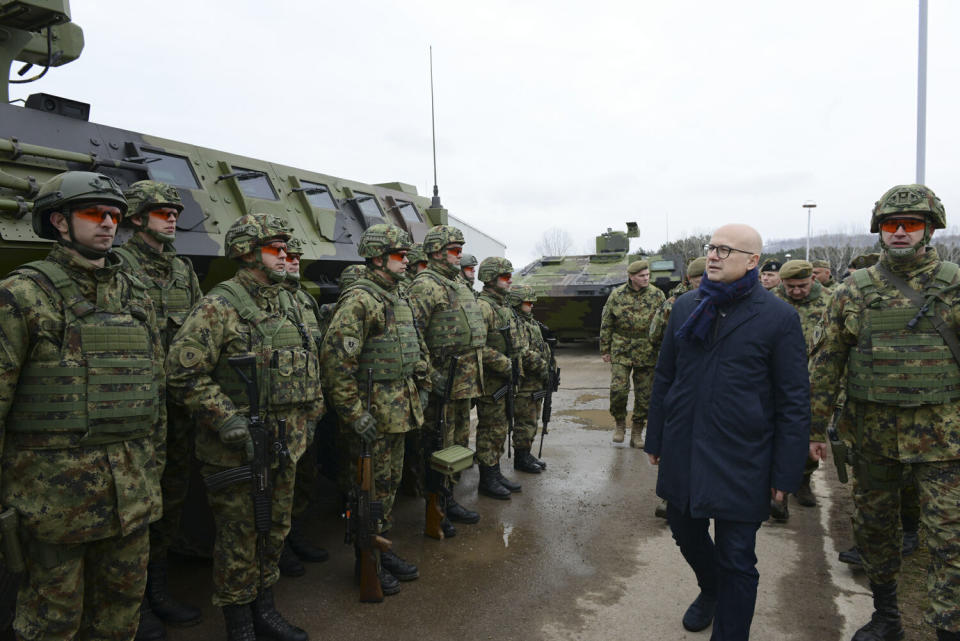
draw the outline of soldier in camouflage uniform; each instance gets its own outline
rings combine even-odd
[[[461,256],[460,269],[460,275],[462,279],[473,292],[474,288],[474,285],[476,281],[476,276],[475,272],[478,262],[475,256],[471,254],[464,254]]]
[[[278,562],[280,573],[284,576],[302,576],[306,571],[301,561],[314,563],[325,562],[330,556],[325,549],[315,546],[307,539],[304,523],[308,508],[315,499],[318,476],[318,465],[315,437],[318,421],[322,417],[318,415],[307,421],[307,450],[297,463],[291,518],[291,526]],[[322,338],[320,323],[320,310],[317,301],[301,285],[301,260],[303,253],[303,243],[292,236],[288,241],[285,261],[286,277],[282,284],[294,297],[300,308],[306,331],[319,349]],[[322,412],[321,406],[317,409]]]
[[[145,586],[149,553],[149,524],[160,518],[166,415],[163,385],[163,345],[147,288],[110,249],[127,204],[119,187],[106,175],[71,170],[53,177],[40,188],[33,209],[32,228],[39,237],[58,241],[46,258],[20,267],[0,282],[0,505],[17,514],[27,571],[20,583],[13,626],[18,638],[27,640],[132,639]]]
[[[772,290],[775,296],[792,305],[799,315],[802,331],[809,351],[812,346],[814,335],[832,298],[831,293],[813,277],[813,265],[808,261],[795,259],[784,263],[779,272],[781,283]],[[819,465],[818,460],[808,457],[801,486],[795,495],[799,504],[806,507],[816,506],[816,500],[810,485],[812,475]],[[775,520],[786,522],[789,517],[787,494],[782,502],[771,499],[771,514]]]
[[[833,277],[829,261],[823,260],[813,260],[811,262],[813,270],[813,278],[819,282],[823,287],[831,291],[837,284]]]
[[[339,293],[341,297],[346,289],[360,278],[365,269],[364,264],[352,264],[345,267],[341,273],[338,282]],[[327,303],[319,306],[319,329],[321,338],[325,333],[333,316],[336,307],[336,303]]]
[[[854,534],[873,593],[875,611],[871,620],[853,636],[856,641],[899,639],[904,636],[897,603],[897,582],[901,561],[900,487],[912,477],[918,486],[931,560],[928,579],[929,605],[924,619],[937,630],[938,639],[960,639],[960,450],[960,418],[956,409],[960,393],[960,348],[955,340],[960,322],[960,267],[940,260],[930,241],[934,230],[946,227],[945,208],[931,190],[923,185],[901,185],[888,190],[874,206],[870,231],[878,233],[882,254],[878,265],[856,271],[837,287],[811,354],[812,409],[811,454],[823,458],[825,429],[832,415],[839,382],[846,371],[847,400],[839,424],[851,446],[856,477]]]
[[[321,356],[326,397],[342,421],[371,446],[376,500],[383,503],[383,519],[378,525],[378,533],[385,534],[392,526],[392,511],[403,468],[405,434],[423,424],[423,409],[430,386],[426,346],[418,335],[409,302],[396,291],[407,266],[407,252],[411,243],[407,233],[394,225],[376,224],[366,229],[359,242],[358,253],[367,260],[364,273],[341,297],[323,341]],[[400,590],[399,581],[415,580],[419,575],[417,567],[399,557],[392,550],[381,554],[380,579],[384,594],[395,594]],[[367,390],[367,376],[372,370],[373,390]],[[365,406],[369,395],[373,404]]]
[[[686,280],[671,291],[671,294],[652,318],[649,333],[650,341],[654,348],[655,355],[659,352],[663,337],[663,333],[670,315],[674,303],[679,296],[689,291],[698,289],[706,267],[706,257],[698,257],[689,263],[686,270]]]
[[[445,405],[445,424],[448,432],[440,436],[444,447],[456,444],[467,448],[469,441],[471,399],[481,396],[481,364],[488,365],[492,359],[499,362],[501,369],[509,366],[504,357],[486,346],[486,330],[480,308],[471,291],[461,279],[460,261],[464,238],[461,230],[450,226],[435,226],[427,232],[423,244],[428,260],[428,267],[417,276],[408,293],[416,322],[423,333],[436,375],[429,404],[426,410],[423,444],[425,453],[432,453],[436,448],[437,436],[434,429],[446,387],[446,380],[453,357],[458,357],[450,395]],[[471,525],[479,520],[479,514],[460,505],[450,492],[445,501],[446,518]],[[456,531],[448,524],[444,524],[445,537]],[[443,488],[428,488],[428,492],[441,492]]]
[[[522,372],[523,336],[506,301],[506,296],[512,282],[512,264],[504,258],[488,257],[481,262],[478,269],[478,277],[484,286],[478,300],[482,315],[486,334],[486,346],[505,358],[484,360],[482,390],[484,394],[477,399],[476,457],[480,474],[478,493],[501,500],[509,500],[512,493],[521,491],[521,485],[503,476],[500,467],[500,459],[504,451],[504,443],[508,430],[505,398],[495,400],[493,394],[507,384],[511,371],[508,359],[515,358]],[[501,329],[506,329],[511,339],[513,350],[509,350]]]
[[[146,285],[157,312],[159,330],[165,349],[193,306],[202,295],[198,279],[189,260],[178,256],[173,246],[176,232],[176,221],[183,207],[179,193],[175,187],[154,181],[145,180],[134,183],[124,194],[129,206],[128,214],[121,222],[135,230],[133,236],[121,247],[116,250],[134,275]],[[182,508],[187,496],[193,450],[191,421],[179,405],[167,402],[166,463],[161,483],[164,516],[150,527],[151,548],[146,591],[137,637],[138,641],[163,638],[164,633],[161,622],[187,627],[200,622],[200,609],[179,603],[168,593],[168,577],[167,550],[175,541],[179,531]]]
[[[420,272],[427,268],[428,263],[426,254],[421,243],[412,243],[407,255],[409,261],[407,270],[401,283],[401,287],[402,291],[406,291]]]
[[[548,383],[549,365],[551,358],[550,350],[543,336],[539,322],[532,315],[533,305],[537,299],[534,288],[526,285],[512,286],[507,296],[508,302],[514,311],[519,331],[524,335],[523,339],[531,353],[524,368],[525,376],[520,379],[515,405],[515,425],[513,434],[514,458],[514,469],[522,472],[538,474],[546,468],[546,463],[531,454],[531,449],[537,430],[537,422]]]
[[[192,310],[171,345],[167,358],[167,381],[170,394],[186,407],[195,421],[195,446],[203,477],[247,464],[253,455],[246,384],[228,363],[229,357],[255,355],[261,417],[266,417],[269,449],[279,453],[272,460],[271,523],[262,560],[258,558],[251,489],[247,481],[206,491],[216,527],[213,556],[214,605],[222,607],[229,641],[249,640],[255,634],[285,641],[306,641],[307,633],[287,622],[275,608],[272,585],[279,579],[278,561],[290,524],[296,465],[307,447],[308,425],[322,410],[317,346],[306,330],[301,308],[289,291],[280,285],[286,278],[285,253],[291,230],[285,219],[269,214],[246,214],[235,221],[225,235],[225,256],[238,262],[237,275],[213,287]],[[261,589],[260,567],[265,570]]]
[[[606,301],[601,315],[600,351],[603,361],[611,364],[610,411],[616,422],[613,443],[622,443],[625,437],[627,400],[630,388],[631,374],[634,388],[634,403],[631,425],[630,447],[642,447],[641,435],[647,411],[657,353],[649,338],[649,330],[654,316],[666,300],[659,288],[649,285],[650,273],[648,261],[633,261],[628,267],[628,282],[614,290]]]

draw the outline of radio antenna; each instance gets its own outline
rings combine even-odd
[[[432,51],[432,44],[429,48],[430,74],[431,112],[432,147],[433,153],[433,175],[434,179],[433,190],[433,196],[431,202],[431,209],[442,209],[437,182],[436,142],[435,127],[434,94],[433,72]]]

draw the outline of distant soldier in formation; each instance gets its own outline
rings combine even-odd
[[[813,265],[808,261],[795,259],[784,263],[779,272],[782,283],[772,290],[775,295],[793,306],[799,315],[802,329],[808,352],[812,346],[815,333],[831,300],[831,293],[813,277]],[[808,457],[801,486],[795,495],[799,504],[806,507],[816,507],[816,500],[811,488],[811,478],[820,463],[812,457]],[[771,515],[778,521],[785,522],[789,519],[788,499],[786,494],[783,501],[771,500]]]
[[[882,254],[877,265],[856,271],[837,287],[812,353],[810,367],[813,401],[812,441],[823,441],[834,407],[838,384],[846,372],[847,400],[839,423],[854,452],[854,535],[871,588],[875,610],[870,621],[853,635],[856,641],[900,639],[904,636],[897,599],[897,581],[901,564],[901,488],[912,478],[919,488],[922,521],[931,555],[926,622],[937,629],[938,640],[960,640],[960,448],[960,430],[957,403],[960,398],[960,346],[956,341],[960,321],[960,267],[941,260],[930,242],[934,231],[947,226],[943,204],[929,188],[917,184],[896,186],[884,193],[873,209],[870,232],[878,233]],[[825,444],[811,442],[811,453],[823,457]]]
[[[352,264],[345,267],[342,271],[338,280],[339,297],[342,297],[344,293],[363,273],[365,268],[363,264]],[[325,334],[336,307],[336,303],[326,303],[320,306],[319,311],[320,332],[321,338]]]
[[[315,502],[318,481],[317,454],[315,440],[316,429],[324,408],[318,405],[319,414],[307,421],[307,450],[297,463],[291,518],[291,526],[278,562],[280,573],[285,576],[302,576],[306,571],[301,561],[317,563],[326,561],[329,557],[327,550],[311,544],[305,530],[305,523],[310,505]],[[303,244],[298,238],[292,237],[288,241],[285,261],[286,277],[282,284],[294,297],[301,309],[304,329],[319,349],[322,338],[319,306],[315,298],[301,286],[301,260],[303,253]]]
[[[823,260],[813,260],[811,262],[813,269],[813,277],[826,289],[831,290],[838,284],[833,278],[831,268],[829,261]]]
[[[694,259],[687,265],[686,274],[686,280],[671,291],[670,295],[652,318],[649,333],[651,343],[654,347],[654,352],[658,353],[663,336],[663,332],[669,318],[674,303],[679,296],[688,291],[697,290],[705,270],[706,257],[699,257]]]
[[[130,208],[122,223],[134,229],[133,236],[117,251],[134,275],[146,285],[156,310],[159,330],[165,350],[193,306],[203,296],[198,279],[189,260],[177,255],[173,245],[178,217],[183,208],[181,197],[175,187],[159,182],[144,180],[132,184],[124,194]],[[151,548],[146,590],[137,637],[139,641],[162,639],[165,635],[161,622],[186,627],[200,622],[199,608],[179,603],[169,594],[167,549],[174,544],[179,533],[182,509],[188,493],[191,464],[193,457],[193,429],[191,419],[177,403],[167,402],[166,463],[161,483],[163,502],[163,517],[151,526]]]
[[[546,468],[546,463],[531,454],[531,449],[537,430],[537,418],[542,407],[542,396],[546,391],[551,355],[537,320],[533,318],[532,309],[537,298],[533,288],[526,285],[512,286],[507,298],[517,317],[517,322],[531,353],[524,369],[525,376],[521,378],[515,403],[516,420],[513,436],[514,458],[514,469],[527,473],[538,474]]]
[[[601,315],[600,351],[603,362],[611,363],[610,412],[615,420],[614,443],[623,443],[625,436],[627,403],[632,377],[634,392],[634,402],[631,424],[630,447],[642,447],[642,430],[646,419],[653,374],[657,354],[649,337],[651,321],[665,301],[665,296],[659,289],[649,284],[650,276],[649,263],[645,260],[637,260],[628,265],[628,282],[614,290],[606,301]]]
[[[423,246],[428,259],[428,268],[418,275],[408,293],[416,321],[424,336],[435,372],[433,391],[426,411],[423,432],[423,448],[426,457],[435,450],[438,438],[434,428],[446,388],[451,362],[457,358],[449,398],[444,405],[447,433],[439,436],[444,448],[453,445],[469,446],[470,400],[481,396],[480,364],[503,358],[485,346],[486,330],[480,308],[470,289],[460,278],[460,263],[464,241],[463,233],[455,227],[442,225],[431,228],[425,236]],[[460,505],[451,492],[447,497],[441,497],[447,519],[470,525],[479,521],[479,514]],[[456,532],[451,524],[443,522],[444,535],[448,537]],[[436,493],[441,488],[428,488],[428,492]]]
[[[403,279],[401,282],[404,292],[410,286],[417,275],[422,271],[427,268],[428,263],[426,254],[421,243],[412,242],[407,257],[409,262]]]
[[[500,500],[509,500],[512,493],[521,492],[521,485],[502,475],[500,460],[505,448],[504,444],[508,431],[508,421],[505,398],[498,400],[493,395],[507,383],[511,373],[510,359],[515,359],[520,369],[522,365],[521,355],[524,347],[513,315],[506,301],[506,296],[512,283],[512,264],[507,259],[499,257],[488,257],[481,262],[478,269],[478,277],[484,286],[478,300],[481,309],[486,335],[486,345],[504,358],[491,358],[489,363],[484,359],[482,394],[477,400],[476,456],[480,475],[478,493]],[[511,338],[509,347],[504,332]]]
[[[460,269],[461,267],[461,277],[471,290],[473,291],[476,280],[476,276],[475,271],[478,264],[477,258],[471,254],[463,254],[461,258]]]
[[[279,578],[278,561],[290,524],[296,466],[307,446],[309,424],[322,411],[317,346],[304,327],[304,311],[282,283],[286,278],[286,248],[292,232],[285,219],[269,214],[246,214],[235,221],[224,237],[226,257],[238,262],[237,275],[215,286],[194,308],[173,340],[167,359],[167,381],[170,394],[187,408],[196,423],[196,453],[204,477],[249,463],[254,455],[247,388],[243,380],[227,361],[231,356],[256,356],[256,370],[246,373],[259,384],[260,416],[265,417],[272,472],[271,497],[272,522],[263,554],[259,559],[250,484],[243,482],[218,488],[208,488],[207,493],[216,528],[213,556],[214,605],[223,609],[229,641],[247,641],[257,635],[285,641],[306,641],[307,633],[287,622],[275,608],[273,586]]]
[[[423,425],[423,409],[430,386],[430,371],[426,347],[415,328],[413,313],[406,298],[398,294],[398,286],[408,266],[407,253],[411,244],[408,234],[397,226],[376,223],[365,230],[358,245],[358,254],[367,260],[364,272],[341,296],[324,339],[321,354],[325,395],[343,423],[351,428],[356,436],[371,446],[376,500],[383,503],[383,519],[378,525],[378,533],[386,535],[393,525],[392,512],[403,469],[405,434]],[[390,550],[380,554],[380,582],[385,595],[396,594],[400,589],[399,582],[418,579],[419,569]],[[373,377],[372,389],[367,389],[368,371]],[[367,406],[368,395],[373,403]]]
[[[762,263],[760,269],[760,280],[763,287],[768,290],[771,290],[781,283],[779,273],[782,263],[774,259],[769,259]]]
[[[164,462],[166,410],[163,386],[163,341],[157,329],[157,317],[146,287],[110,248],[128,205],[113,179],[94,172],[71,171],[57,175],[42,185],[33,206],[32,227],[37,236],[57,242],[45,259],[20,266],[0,282],[0,404],[3,510],[18,517],[26,571],[20,583],[13,626],[18,639],[131,639],[135,635],[146,582],[150,545],[149,524],[161,518],[161,478]],[[8,569],[16,561],[6,557]]]

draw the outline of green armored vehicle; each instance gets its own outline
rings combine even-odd
[[[233,221],[246,213],[277,213],[288,219],[303,243],[302,282],[308,291],[323,302],[335,299],[339,274],[347,264],[363,262],[355,250],[361,234],[369,225],[386,221],[401,226],[420,241],[430,226],[447,223],[447,213],[437,198],[419,197],[414,187],[403,183],[368,184],[324,174],[89,122],[90,105],[43,93],[30,95],[23,106],[9,104],[9,85],[3,81],[0,105],[0,266],[0,276],[23,263],[44,257],[51,243],[35,236],[30,226],[32,202],[40,185],[54,175],[69,169],[96,171],[111,176],[124,188],[144,178],[176,185],[185,206],[177,222],[176,249],[192,260],[205,290],[234,273],[234,263],[222,257],[223,237]],[[0,67],[8,70],[14,61],[35,65],[27,77],[38,75],[37,69],[66,64],[78,58],[84,45],[82,28],[71,22],[68,0],[0,0]],[[128,236],[119,232],[115,244],[120,245]]]
[[[636,222],[627,222],[627,232],[609,230],[596,237],[596,254],[565,256],[544,256],[523,268],[514,278],[514,283],[533,286],[538,296],[534,311],[535,317],[553,330],[561,340],[596,339],[599,335],[602,308],[611,291],[627,281],[627,267],[632,261],[644,258],[651,262],[651,282],[666,293],[682,280],[682,260],[668,256],[649,256],[630,252],[629,239],[640,237]]]

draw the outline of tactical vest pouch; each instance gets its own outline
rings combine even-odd
[[[468,448],[459,445],[455,445],[431,453],[430,462],[431,469],[441,474],[447,475],[451,475],[469,468],[473,465],[474,456],[474,452]]]
[[[401,380],[413,376],[416,363],[420,360],[420,346],[418,334],[414,324],[412,311],[407,301],[385,291],[374,283],[362,279],[352,286],[364,290],[373,295],[384,305],[385,325],[381,334],[377,336],[368,336],[358,358],[359,365],[358,374],[372,368],[374,381],[390,381]]]
[[[276,406],[303,403],[313,401],[320,397],[319,387],[316,383],[319,375],[319,363],[315,354],[302,349],[281,348],[273,351],[272,361],[269,371],[269,378],[268,385],[270,406]]]

